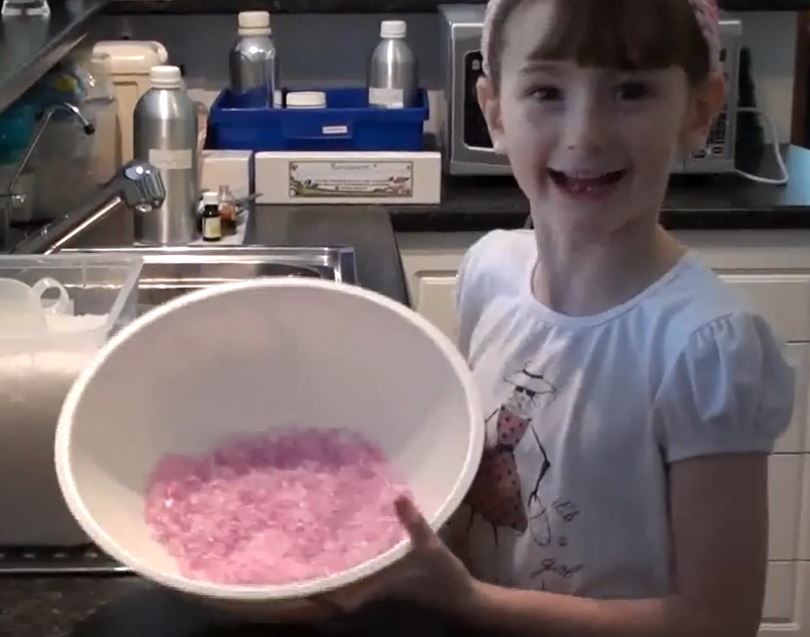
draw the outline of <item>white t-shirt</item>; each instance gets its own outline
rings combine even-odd
[[[483,397],[488,443],[477,479],[452,526],[467,538],[473,573],[480,578],[512,587],[544,590],[594,598],[641,598],[671,593],[672,571],[667,496],[667,464],[700,456],[746,452],[769,452],[789,422],[793,398],[793,374],[765,320],[750,312],[713,273],[689,253],[668,274],[629,302],[594,316],[575,317],[558,314],[538,302],[531,293],[531,278],[538,251],[531,231],[497,232],[484,237],[465,257],[459,284],[460,348],[467,357]]]

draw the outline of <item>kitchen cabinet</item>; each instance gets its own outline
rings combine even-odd
[[[397,238],[412,307],[418,312],[433,323],[456,343],[458,335],[458,329],[455,304],[455,293],[458,271],[463,257],[469,247],[483,235],[479,233],[455,232],[457,233],[427,233],[399,234]]]
[[[769,321],[777,335],[787,343],[786,356],[796,372],[796,401],[791,425],[778,442],[769,461],[770,522],[768,578],[761,637],[783,636],[810,637],[810,420],[808,416],[808,394],[810,390],[810,231],[712,231],[676,233],[678,237]],[[413,307],[454,340],[457,336],[457,322],[455,314],[455,288],[458,271],[464,254],[482,233],[402,233],[397,238]]]

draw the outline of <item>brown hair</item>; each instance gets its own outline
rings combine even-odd
[[[704,37],[688,0],[555,0],[553,20],[546,39],[531,53],[533,57],[556,61],[573,60],[584,66],[596,66],[630,71],[662,69],[677,66],[684,69],[691,85],[697,86],[707,79],[711,70],[709,46]],[[494,18],[489,44],[488,56],[491,79],[496,90],[500,89],[502,56],[505,44],[504,35],[506,22],[521,2],[537,0],[503,0]]]

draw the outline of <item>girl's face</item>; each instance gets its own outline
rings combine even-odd
[[[538,225],[550,223],[562,230],[600,236],[612,233],[634,222],[656,222],[674,160],[683,149],[701,149],[711,122],[723,103],[723,79],[714,79],[701,89],[690,88],[685,71],[676,66],[661,70],[629,72],[579,66],[576,62],[541,60],[535,53],[552,19],[553,1],[522,2],[509,17],[504,28],[500,94],[496,96],[488,79],[479,84],[479,96],[497,148],[508,154],[517,181],[529,199]]]

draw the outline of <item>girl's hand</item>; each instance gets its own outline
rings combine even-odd
[[[345,612],[351,612],[370,602],[385,598],[394,598],[404,601],[410,601],[447,611],[464,606],[472,594],[474,587],[474,580],[462,563],[430,527],[411,501],[406,498],[399,498],[395,504],[397,516],[408,534],[412,544],[412,551],[402,560],[379,574],[357,584],[328,594],[325,600],[338,606]]]

